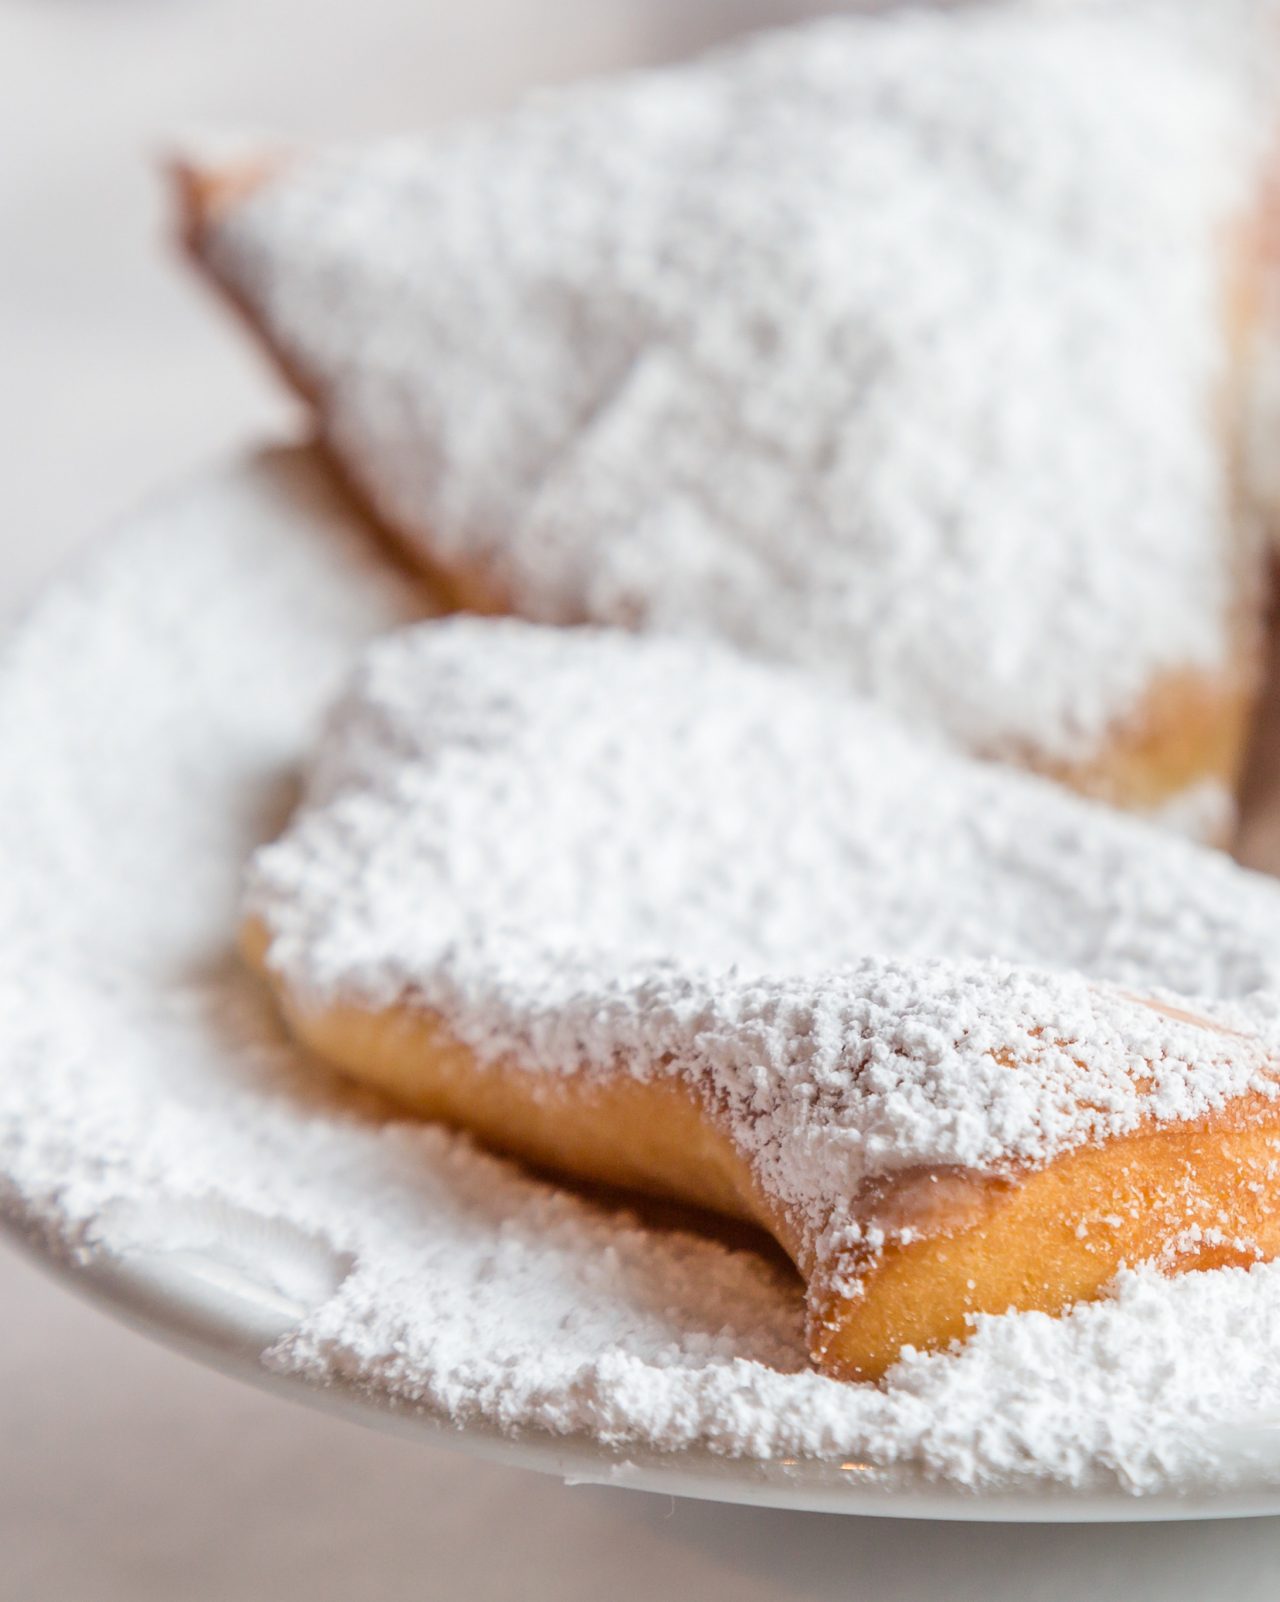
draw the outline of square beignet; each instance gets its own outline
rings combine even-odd
[[[1032,767],[1098,797],[1224,834],[1255,689],[1263,584],[1241,448],[1267,262],[1266,175],[1274,114],[1192,25],[1192,6],[1135,4],[989,4],[835,19],[743,43],[693,64],[541,93],[509,114],[456,129],[309,154],[187,164],[180,183],[185,229],[197,260],[244,312],[309,403],[334,459],[383,524],[468,609],[716,638],[814,671],[968,752]],[[1260,10],[1242,55],[1276,48]]]
[[[299,809],[282,838],[254,858],[245,903],[244,950],[272,985],[291,1029],[323,1057],[421,1114],[467,1128],[491,1146],[561,1172],[662,1193],[753,1220],[774,1234],[806,1279],[812,1360],[837,1378],[878,1378],[907,1346],[936,1349],[966,1335],[975,1314],[1062,1309],[1102,1294],[1121,1266],[1153,1261],[1169,1273],[1268,1260],[1279,1251],[1280,887],[1212,853],[1015,772],[957,757],[901,728],[875,707],[720,648],[593,630],[556,631],[508,621],[457,620],[412,628],[373,646],[327,725]]]

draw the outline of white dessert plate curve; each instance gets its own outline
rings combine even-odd
[[[445,1374],[460,1293],[445,1273],[450,1230],[486,1275],[532,1260],[545,1224],[565,1305],[554,1310],[568,1347],[598,1339],[588,1288],[619,1284],[636,1296],[635,1327],[671,1327],[671,1353],[703,1352],[705,1384],[745,1384],[767,1347],[719,1350],[755,1306],[767,1307],[784,1346],[790,1307],[783,1271],[752,1253],[669,1229],[662,1306],[638,1272],[650,1234],[629,1215],[524,1177],[445,1133],[390,1119],[386,1108],[324,1076],[286,1041],[265,998],[232,953],[237,887],[245,855],[283,823],[319,713],[357,649],[372,635],[430,610],[429,599],[358,520],[311,449],[272,451],[213,470],[139,514],[36,607],[0,659],[0,950],[0,1205],[11,1231],[56,1274],[140,1330],[236,1377],[371,1426],[563,1477],[695,1497],[825,1512],[970,1520],[1134,1521],[1280,1514],[1280,1416],[1197,1422],[1199,1477],[1125,1484],[1123,1474],[969,1487],[947,1465],[905,1458],[891,1471],[851,1455],[727,1454],[715,1439],[684,1439],[661,1451],[634,1429],[556,1430],[552,1416],[504,1418],[499,1396],[462,1409],[386,1357],[373,1381],[362,1342],[387,1312],[361,1303],[431,1263],[439,1276],[438,1329],[407,1330],[407,1351],[439,1352]],[[585,1229],[608,1261],[601,1280],[563,1252]],[[715,1295],[701,1306],[696,1282],[713,1259],[724,1269]],[[1251,819],[1254,860],[1266,855],[1270,813]],[[396,1255],[401,1234],[427,1255]]]

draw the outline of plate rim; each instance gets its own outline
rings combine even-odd
[[[43,1233],[10,1197],[0,1208],[0,1237],[41,1272],[117,1322],[180,1356],[267,1394],[365,1428],[415,1441],[423,1447],[462,1452],[492,1463],[583,1484],[771,1509],[860,1517],[969,1523],[1120,1524],[1252,1518],[1280,1515],[1280,1485],[1245,1490],[1133,1493],[1119,1487],[1079,1491],[1053,1486],[967,1491],[907,1470],[896,1483],[857,1481],[828,1459],[773,1460],[718,1456],[705,1447],[684,1447],[669,1451],[613,1448],[593,1437],[528,1427],[507,1434],[488,1423],[458,1424],[423,1406],[399,1402],[353,1385],[316,1383],[299,1374],[275,1370],[263,1360],[271,1345],[292,1327],[298,1316],[236,1294],[191,1272],[191,1255],[141,1251],[125,1255],[88,1244],[66,1256],[52,1250]]]

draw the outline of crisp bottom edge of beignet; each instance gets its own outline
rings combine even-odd
[[[1073,791],[1140,814],[1158,814],[1205,785],[1216,785],[1233,798],[1238,795],[1261,687],[1261,651],[1255,627],[1243,632],[1234,663],[1215,675],[1201,670],[1168,673],[1153,682],[1132,714],[1115,727],[1099,750],[1084,761],[1066,764],[1026,751],[1017,762]]]
[[[1032,1310],[1057,1315],[1077,1303],[1099,1299],[1120,1268],[1153,1260],[1165,1272],[1254,1264],[1280,1254],[1280,1206],[1274,1202],[1280,1170],[1280,1100],[1252,1093],[1199,1122],[1150,1124],[1129,1135],[1070,1151],[1043,1167],[995,1177],[944,1170],[915,1170],[881,1182],[862,1208],[849,1197],[832,1198],[830,1218],[846,1213],[864,1223],[915,1221],[915,1238],[890,1237],[877,1253],[817,1268],[814,1232],[761,1190],[746,1159],[686,1081],[677,1077],[552,1073],[501,1061],[485,1065],[431,1012],[400,1006],[377,1012],[350,1005],[300,1006],[266,965],[267,932],[252,920],[241,933],[244,955],[271,985],[290,1031],[325,1062],[419,1116],[466,1130],[491,1149],[570,1176],[677,1199],[757,1223],[774,1236],[805,1278],[810,1356],[822,1373],[843,1380],[879,1380],[907,1347],[933,1352],[968,1337],[976,1315]]]
[[[815,1363],[826,1373],[843,1378],[879,1377],[906,1346],[933,1351],[966,1338],[977,1315],[1019,1311],[1059,1315],[1078,1303],[1100,1300],[1121,1269],[1151,1262],[1168,1274],[1225,1267],[1250,1267],[1280,1254],[1280,1100],[1252,1093],[1236,1099],[1219,1113],[1195,1122],[1150,1124],[1130,1134],[1068,1152],[1041,1168],[969,1183],[970,1196],[954,1205],[951,1224],[904,1244],[888,1243],[852,1297],[810,1283],[811,1346]],[[927,1186],[950,1175],[912,1175],[906,1184]]]

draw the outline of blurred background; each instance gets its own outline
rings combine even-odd
[[[1061,1602],[1079,1598],[1274,1598],[1280,1563],[1280,1525],[1274,1521],[1113,1529],[907,1525],[705,1506],[627,1492],[573,1487],[372,1435],[244,1389],[141,1341],[77,1300],[0,1244],[0,1602],[190,1602],[549,1599],[848,1599]],[[153,491],[243,444],[296,431],[297,415],[173,255],[158,169],[166,146],[187,129],[247,128],[305,135],[360,133],[421,124],[504,103],[520,85],[686,54],[720,37],[828,8],[800,0],[374,0],[334,7],[294,0],[0,0],[0,616],[12,616],[41,580]]]

